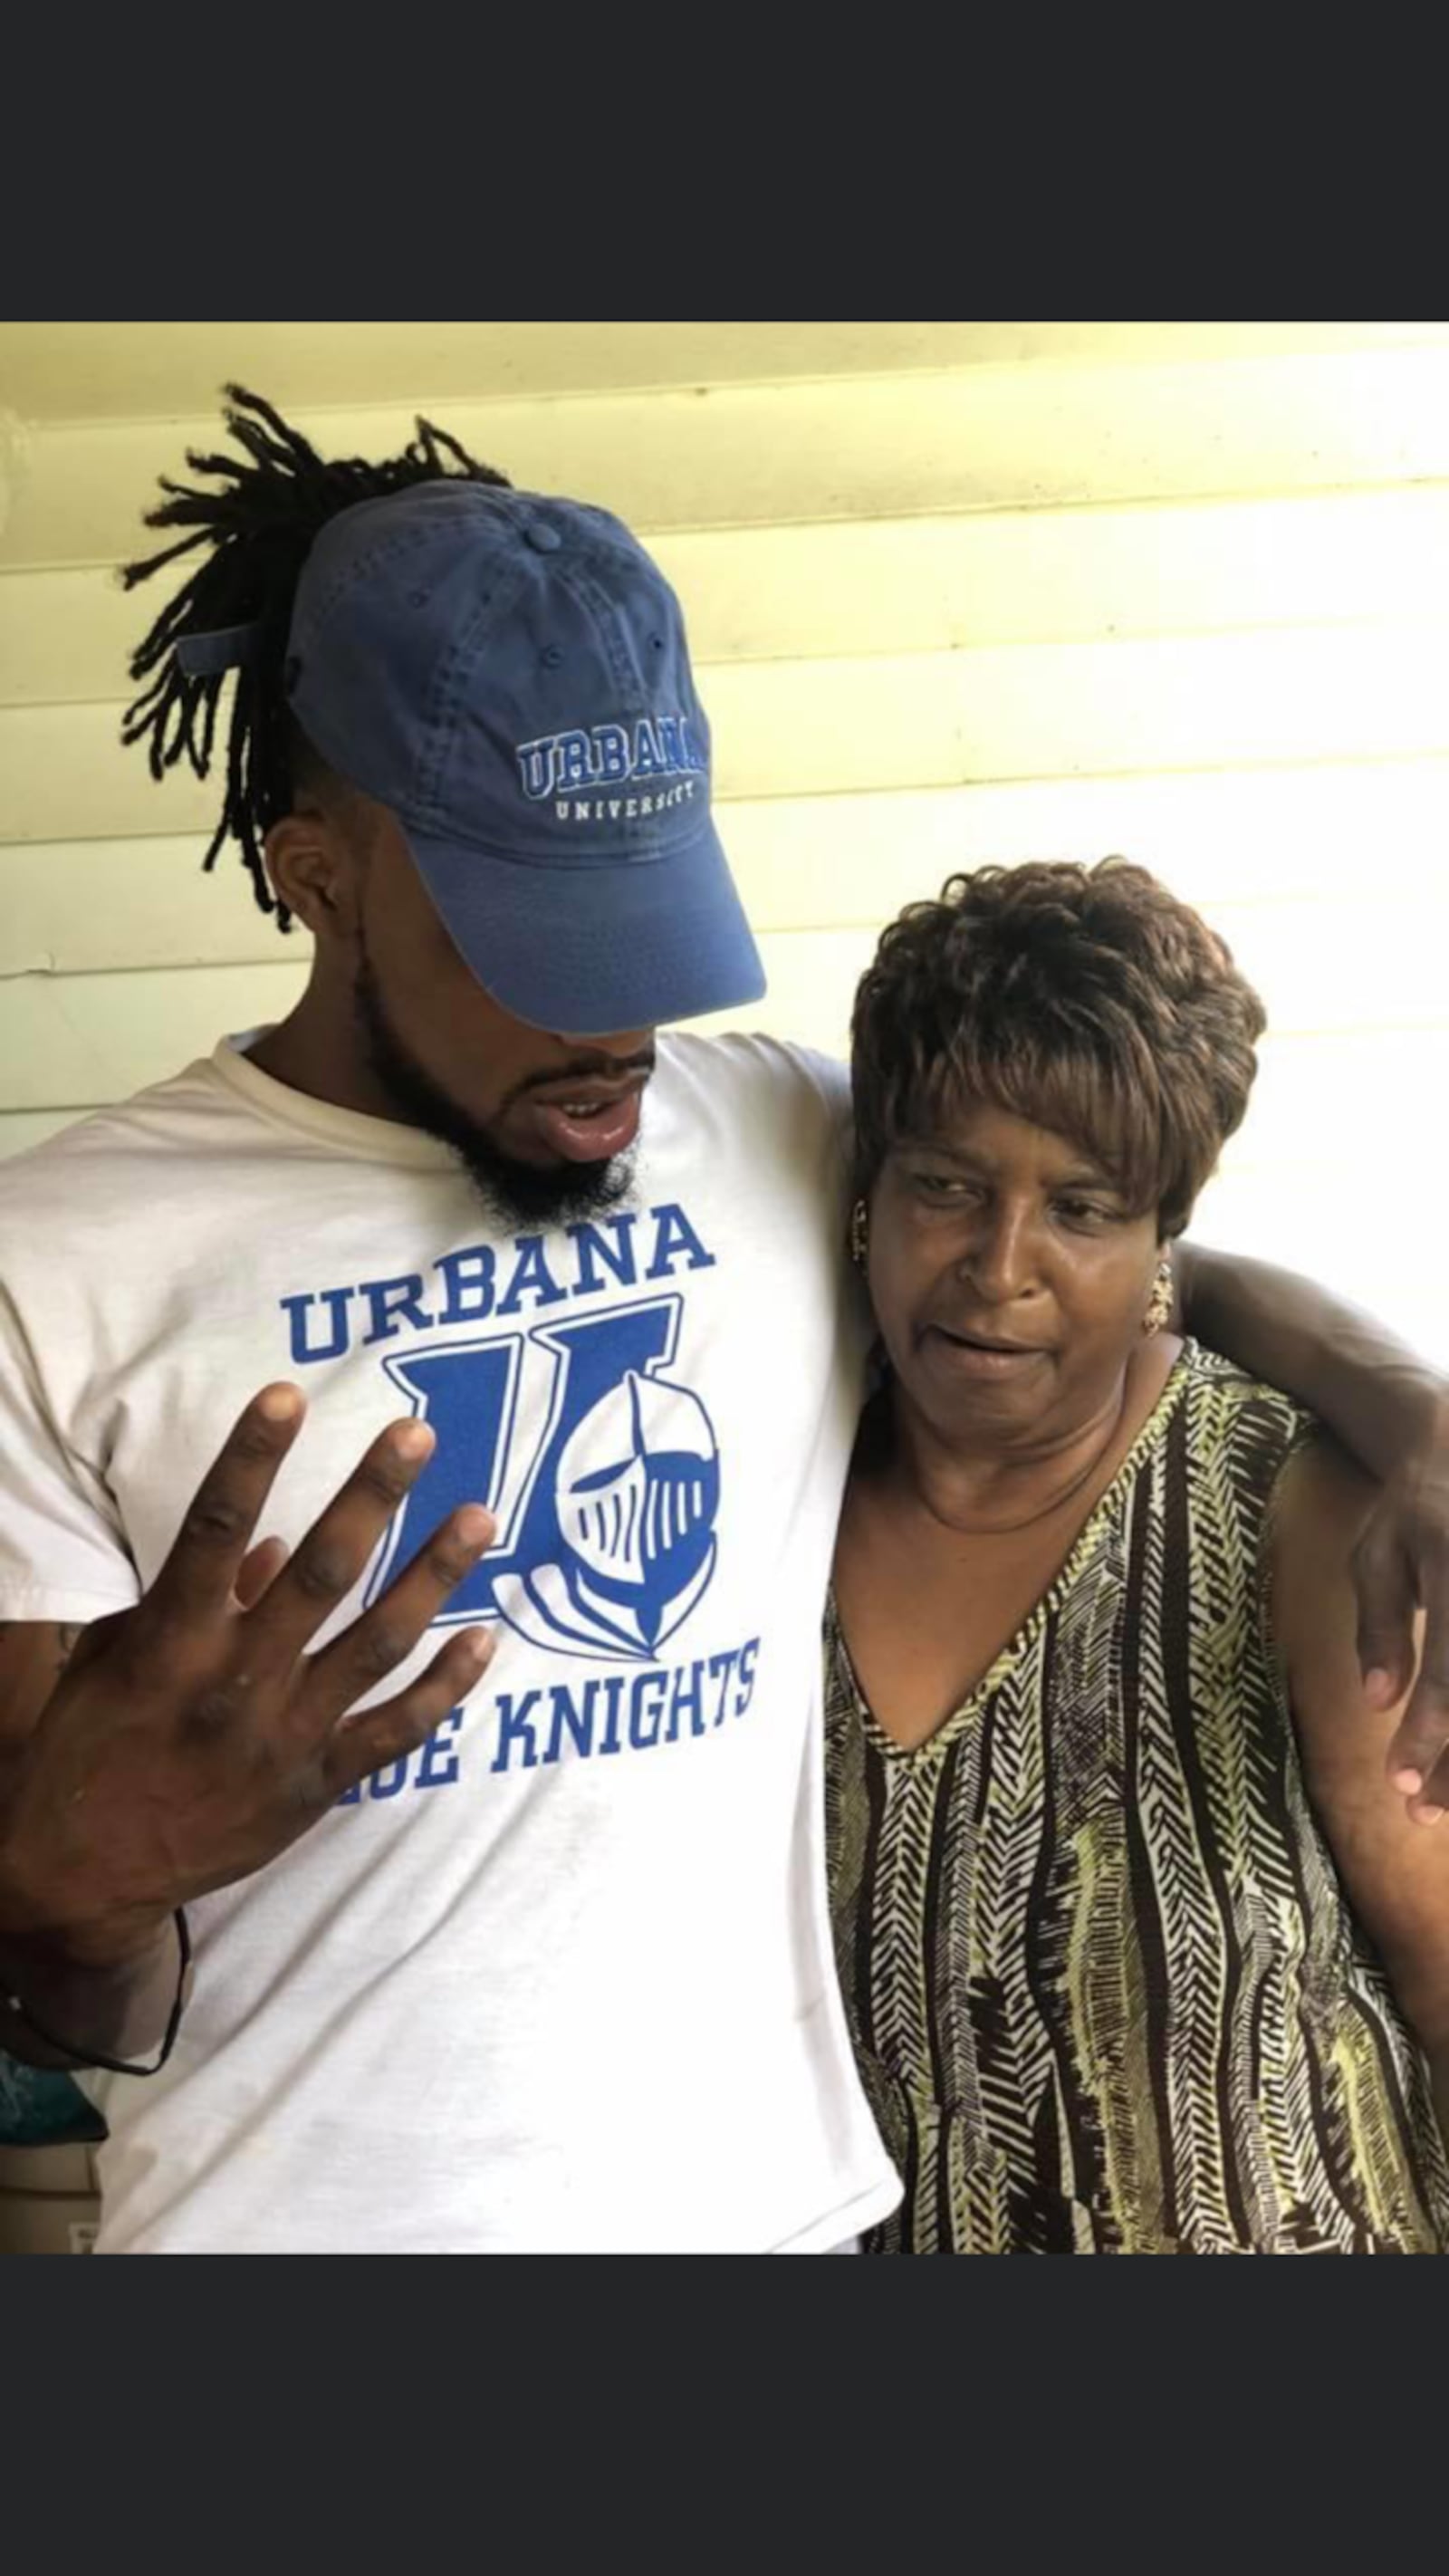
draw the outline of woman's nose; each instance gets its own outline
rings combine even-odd
[[[1029,1290],[1035,1283],[1037,1264],[1035,1230],[1026,1211],[1008,1208],[986,1211],[960,1264],[979,1294],[992,1305],[1009,1303]]]

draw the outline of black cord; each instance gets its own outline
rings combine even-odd
[[[180,1958],[176,1992],[158,2059],[153,2065],[144,2066],[115,2059],[96,2052],[78,2049],[45,2027],[13,1992],[4,1998],[6,2010],[17,2017],[44,2045],[71,2059],[74,2065],[142,2078],[155,2075],[165,2067],[172,2053],[187,1998],[187,1977],[192,1955],[189,1933],[183,1908],[175,1911]]]

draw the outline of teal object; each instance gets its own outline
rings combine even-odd
[[[104,2121],[69,2075],[62,2072],[35,2068],[0,2052],[0,2146],[39,2146],[96,2142],[108,2135]]]

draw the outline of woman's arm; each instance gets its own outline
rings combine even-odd
[[[1399,1721],[1387,1734],[1371,1728],[1383,1749],[1384,1767],[1418,1819],[1449,1806],[1449,1386],[1425,1361],[1376,1320],[1295,1273],[1184,1242],[1173,1251],[1180,1317],[1197,1339],[1309,1406],[1381,1484],[1364,1515],[1349,1572],[1356,1600],[1360,1722],[1395,1707]],[[1416,1676],[1414,1619],[1416,1607],[1425,1613]]]
[[[1449,1833],[1425,1833],[1414,1825],[1384,1775],[1384,1748],[1398,1720],[1395,1706],[1366,1721],[1358,1676],[1351,1556],[1375,1495],[1365,1476],[1326,1439],[1299,1455],[1285,1476],[1275,1534],[1274,1619],[1309,1791],[1358,1918],[1382,1957],[1399,2003],[1430,2060],[1440,2122],[1449,2141]]]

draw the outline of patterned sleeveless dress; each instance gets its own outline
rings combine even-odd
[[[1188,1343],[1150,1419],[1052,1586],[976,1688],[927,1744],[905,1751],[882,1732],[860,1694],[831,1602],[827,1617],[827,1793],[836,1953],[864,2080],[906,2189],[902,2209],[867,2241],[876,2253],[1344,2253],[1449,2251],[1449,2174],[1424,2062],[1351,1909],[1309,1803],[1267,1622],[1268,1519],[1279,1473],[1314,1425],[1291,1401]]]

